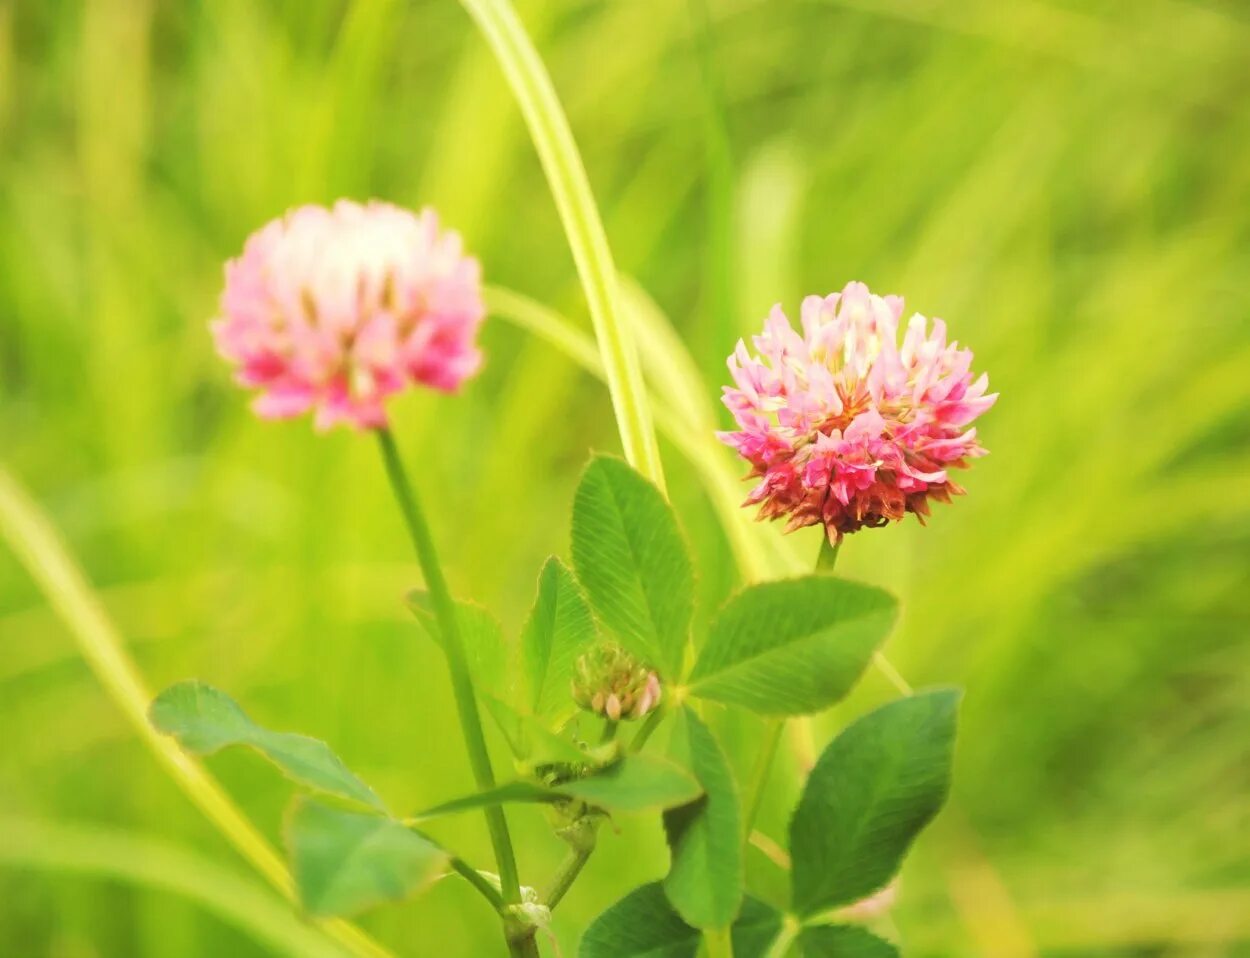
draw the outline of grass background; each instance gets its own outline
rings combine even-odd
[[[954,797],[906,867],[895,926],[910,956],[1250,956],[1250,327],[1250,16],[1242,4],[1212,0],[617,0],[520,3],[572,121],[620,268],[647,288],[691,350],[710,414],[733,340],[757,328],[768,307],[859,278],[949,322],[1003,395],[981,432],[993,454],[968,474],[969,495],[931,520],[852,537],[842,552],[842,573],[897,589],[906,609],[889,654],[913,683],[967,686]],[[0,20],[0,457],[35,493],[82,561],[153,686],[196,675],[230,690],[262,721],[324,737],[399,809],[429,804],[470,787],[437,652],[418,640],[397,599],[417,576],[372,443],[358,435],[255,422],[206,337],[225,260],[254,227],[293,204],[348,196],[435,205],[481,257],[489,281],[525,292],[587,325],[570,257],[531,145],[491,55],[456,2],[7,0]],[[230,893],[252,899],[252,877],[137,744],[20,565],[0,554],[0,955],[264,955],[273,947],[226,918]],[[396,403],[396,431],[429,502],[456,591],[487,603],[515,633],[544,555],[566,551],[571,490],[589,449],[617,448],[606,390],[558,351],[500,320],[484,329],[487,369],[458,399],[415,394]],[[467,887],[446,881],[418,901],[367,915],[363,924],[406,955],[494,954],[497,929]],[[624,821],[560,910],[554,927],[569,955],[585,922],[633,884],[662,874],[662,837],[653,823]],[[698,558],[704,618],[738,579],[697,474],[666,444],[671,492]],[[289,787],[253,757],[225,755],[210,764],[264,829],[276,838]],[[539,884],[561,853],[536,811],[514,813],[526,882]],[[892,691],[876,674],[818,726],[820,739]],[[442,834],[476,862],[489,857],[478,820],[447,823]],[[796,781],[783,766],[762,821],[779,836]],[[723,732],[745,765],[759,730],[725,721]],[[750,861],[754,887],[775,894],[781,878],[762,858]],[[187,897],[187,885],[216,888],[217,905]]]

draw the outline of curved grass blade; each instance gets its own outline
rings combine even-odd
[[[663,472],[647,397],[633,339],[619,309],[616,271],[606,235],[577,147],[547,71],[509,0],[461,0],[493,49],[525,119],[552,192],[586,294],[626,459],[663,490]]]
[[[190,850],[153,837],[109,828],[32,819],[0,817],[0,865],[10,868],[39,870],[60,875],[89,876],[181,896],[277,953],[297,958],[342,958],[351,953],[294,914],[288,902],[263,885]]]
[[[141,740],[188,797],[253,867],[285,896],[291,896],[292,880],[278,855],[210,774],[149,724],[146,712],[151,696],[112,621],[108,617],[93,590],[41,510],[8,471],[0,465],[0,533],[68,627],[90,668]],[[360,958],[392,958],[391,952],[354,925],[338,920],[322,924],[323,931]]]

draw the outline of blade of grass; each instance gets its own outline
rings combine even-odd
[[[716,39],[707,0],[688,0],[692,23],[694,52],[697,59],[701,93],[706,163],[705,209],[706,225],[704,264],[706,307],[710,318],[705,335],[714,348],[708,350],[704,366],[709,374],[719,369],[721,348],[727,348],[735,339],[738,286],[733,276],[735,224],[735,165],[717,56]]]
[[[705,381],[691,354],[662,310],[640,283],[628,276],[621,276],[622,303],[634,326],[645,377],[658,394],[683,416],[690,427],[709,434],[716,429],[715,417],[709,404]]]
[[[759,579],[778,574],[795,574],[803,569],[802,564],[791,561],[772,530],[756,525],[740,507],[742,493],[727,451],[717,443],[711,433],[692,428],[664,399],[653,393],[650,401],[658,413],[657,424],[706,483],[740,569],[748,579]],[[592,340],[569,321],[548,307],[513,291],[490,286],[486,291],[486,302],[492,315],[509,322],[547,341],[596,378],[607,379],[602,363]]]
[[[32,577],[71,632],[91,670],[147,748],[191,800],[234,847],[272,886],[288,898],[294,897],[290,875],[279,856],[203,766],[184,753],[172,740],[157,733],[147,721],[147,709],[152,697],[118,633],[89,584],[37,503],[5,468],[0,465],[0,535]],[[387,958],[392,954],[357,927],[340,919],[318,923],[324,932],[360,958]]]
[[[269,890],[196,853],[158,839],[112,829],[23,818],[0,817],[0,864],[12,868],[85,875],[135,884],[183,896],[272,949],[299,958],[340,958],[351,953],[294,915],[288,903],[272,895]]]
[[[512,6],[505,0],[461,0],[492,48],[524,116],[550,186],[582,282],[603,361],[603,366],[626,458],[640,472],[663,489],[663,472],[635,345],[619,309],[616,271],[606,234],[576,145],[549,76]]]

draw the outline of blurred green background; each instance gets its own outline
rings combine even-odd
[[[894,928],[910,956],[1250,956],[1250,108],[1250,8],[1233,0],[534,0],[519,5],[568,110],[620,267],[649,290],[692,352],[710,415],[734,340],[757,329],[768,308],[860,279],[948,322],[1003,396],[980,430],[992,454],[967,474],[968,495],[932,518],[848,539],[841,572],[898,590],[906,610],[889,655],[914,684],[959,683],[967,688],[953,799],[906,866]],[[254,228],[292,204],[348,196],[436,206],[480,257],[489,280],[549,303],[588,329],[569,252],[527,134],[489,51],[455,1],[333,3],[308,0],[7,0],[0,20],[0,459],[31,488],[78,555],[153,687],[195,675],[231,691],[263,722],[322,736],[402,810],[470,789],[438,653],[418,639],[397,598],[417,577],[371,441],[343,430],[317,438],[308,423],[256,422],[206,336],[226,260]],[[248,897],[256,880],[144,751],[21,566],[0,548],[0,954],[18,956],[252,956],[275,952],[185,885]],[[458,399],[415,394],[396,403],[396,431],[428,501],[456,590],[488,604],[515,634],[545,554],[566,553],[571,488],[590,448],[618,449],[605,388],[561,353],[500,319],[485,327],[486,370]],[[464,884],[447,881],[419,900],[366,915],[362,924],[406,955],[494,955],[497,927]],[[656,823],[623,821],[560,910],[554,926],[569,956],[586,921],[635,883],[660,876],[666,859]],[[722,531],[686,458],[664,446],[672,494],[698,557],[703,617],[739,580]],[[266,832],[277,838],[288,785],[252,755],[223,755],[209,764]],[[538,812],[514,812],[526,882],[539,884],[562,852]],[[818,725],[818,739],[893,691],[877,674]],[[779,771],[761,826],[779,837],[796,782],[790,760]],[[477,862],[489,857],[480,821],[466,817],[439,832]],[[723,722],[739,763],[749,763],[758,729]],[[780,876],[762,857],[750,861],[753,887],[774,894]],[[814,556],[812,537],[788,545]]]

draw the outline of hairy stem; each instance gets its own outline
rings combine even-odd
[[[594,848],[593,843],[588,846],[570,849],[551,880],[541,899],[545,905],[553,910],[563,898],[579,875],[593,852]]]
[[[389,480],[412,541],[430,598],[450,673],[453,695],[473,774],[478,788],[484,791],[494,787],[495,781],[461,635],[456,608],[434,546],[433,538],[413,486],[409,480],[393,436],[388,428],[377,429],[379,444]],[[484,811],[500,877],[503,905],[517,905],[522,900],[514,851],[504,810],[498,805],[486,807]],[[531,935],[529,941],[533,951],[519,950],[514,934],[508,933],[508,942],[514,956],[536,953]]]
[[[663,490],[663,471],[635,344],[619,305],[619,281],[607,238],[579,152],[547,71],[509,0],[461,0],[494,52],[526,122],[558,210],[586,296],[626,460]]]

